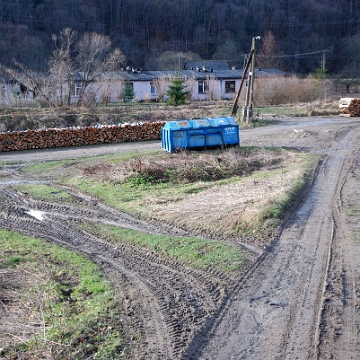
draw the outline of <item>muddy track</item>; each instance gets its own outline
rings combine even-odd
[[[359,121],[355,119],[338,119],[316,118],[288,120],[272,126],[244,131],[242,137],[242,145],[287,146],[309,150],[322,156],[311,187],[296,211],[288,217],[280,233],[262,253],[251,252],[253,263],[245,275],[230,278],[211,271],[195,271],[160,258],[149,252],[127,244],[118,244],[100,239],[78,228],[77,221],[99,222],[154,233],[172,235],[186,235],[182,229],[170,228],[163,224],[150,224],[113,209],[75,190],[54,184],[77,199],[76,205],[42,203],[13,190],[5,183],[0,184],[0,191],[6,199],[0,205],[0,227],[19,231],[51,241],[86,254],[99,263],[114,286],[122,302],[125,325],[129,334],[133,359],[227,359],[360,359],[359,329],[360,325],[360,246],[354,239],[354,234],[359,233],[358,221],[349,222],[347,212],[350,205],[360,203]],[[36,220],[26,212],[31,209],[42,211],[44,221]],[[16,169],[8,167],[8,173],[14,180],[33,181],[18,176]],[[103,152],[108,152],[111,147],[103,147]],[[84,150],[79,149],[79,156],[84,156]],[[45,159],[49,158],[49,152],[44,152]],[[59,151],[61,159],[65,152]],[[154,143],[146,146],[160,146]]]
[[[117,211],[97,202],[88,202],[85,208],[56,204],[41,203],[5,187],[0,190],[8,199],[1,204],[0,228],[15,230],[38,237],[86,254],[101,265],[105,272],[109,274],[110,280],[117,289],[121,289],[121,299],[124,299],[124,315],[128,329],[134,342],[132,346],[134,359],[178,359],[188,344],[206,319],[213,316],[217,311],[234,286],[234,280],[213,271],[197,271],[160,258],[149,252],[128,244],[115,244],[100,239],[77,228],[75,220],[104,223],[154,233],[163,233],[169,235],[178,235],[179,230],[163,228],[145,223],[124,213]],[[44,219],[40,221],[27,214],[31,208],[41,212]],[[76,193],[77,198],[86,199],[80,193]]]
[[[209,330],[211,337],[200,349],[194,344],[190,352],[182,358],[211,359],[324,359],[330,358],[355,359],[360,355],[358,344],[359,314],[355,304],[356,298],[354,285],[357,279],[351,269],[351,263],[345,253],[350,248],[345,246],[348,241],[343,229],[344,221],[339,214],[342,205],[341,194],[345,181],[357,165],[360,134],[353,126],[348,126],[347,130],[341,127],[341,131],[336,132],[336,145],[324,150],[324,158],[320,164],[313,184],[306,199],[298,211],[289,218],[279,236],[257,264],[231,296],[227,306],[219,319],[214,322]]]

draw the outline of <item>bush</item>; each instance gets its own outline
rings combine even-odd
[[[255,80],[254,102],[257,106],[270,105],[295,104],[301,102],[311,102],[317,100],[320,95],[324,93],[323,88],[323,82],[311,77],[303,79],[293,76],[289,77],[260,78]]]

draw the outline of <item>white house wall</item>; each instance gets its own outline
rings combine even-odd
[[[114,72],[109,74],[105,74],[105,80],[91,83],[87,89],[87,93],[91,93],[95,95],[95,100],[100,103],[104,103],[104,96],[108,97],[107,101],[112,102],[121,102],[124,86],[129,83],[133,85],[134,95],[134,101],[142,101],[157,100],[160,94],[151,94],[151,81],[156,82],[156,79],[162,79],[168,88],[171,83],[171,79],[174,75],[174,72],[162,72],[158,71],[154,72],[148,72],[138,72],[134,74],[126,72]],[[239,88],[241,80],[242,72],[235,70],[234,74],[231,70],[213,72],[205,74],[202,72],[185,70],[179,73],[181,77],[186,78],[185,84],[187,85],[186,91],[190,91],[190,99],[194,101],[225,99],[234,99]],[[199,81],[208,81],[208,93],[199,93]],[[227,93],[225,85],[227,81],[235,81],[235,89]],[[270,76],[263,69],[257,71],[257,77]],[[72,93],[71,103],[75,104],[78,101],[79,97]],[[6,89],[8,96],[14,95],[14,88]],[[26,95],[26,100],[32,100],[32,93]],[[63,93],[66,93],[67,84],[63,84]],[[81,85],[81,78],[76,84]],[[246,82],[243,89],[246,93]],[[61,95],[58,88],[58,92],[57,96]]]
[[[1,104],[12,105],[16,104],[17,105],[22,105],[31,104],[34,100],[34,96],[32,91],[25,92],[21,92],[20,87],[20,85],[16,83],[15,84],[11,83],[3,83],[1,84],[0,95],[0,102]]]
[[[236,93],[225,93],[225,80],[216,79],[210,81],[209,91],[208,93],[199,93],[198,88],[198,80],[195,80],[193,84],[188,85],[185,91],[190,91],[191,96],[191,100],[195,101],[208,100],[210,96],[210,90],[213,94],[213,99],[219,99],[223,98],[232,99],[235,97]],[[136,81],[132,82],[128,82],[133,84],[134,96],[134,101],[144,101],[155,100],[158,98],[158,94],[151,94],[151,88],[150,81]],[[124,85],[119,83],[117,84],[115,83],[110,86],[110,93],[111,95],[110,102],[117,102],[121,101],[121,96]],[[101,95],[104,88],[103,86],[102,88],[98,89],[96,99],[99,102],[101,102]],[[236,80],[236,88],[238,88],[241,80]],[[96,84],[93,84],[93,91],[96,92]],[[172,83],[169,81],[167,85],[168,86]],[[165,95],[165,101],[167,98]]]

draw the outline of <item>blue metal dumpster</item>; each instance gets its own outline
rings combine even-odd
[[[239,127],[238,125],[232,117],[221,117],[219,118],[210,118],[186,120],[179,120],[167,122],[162,128],[161,132],[162,138],[162,148],[171,153],[177,150],[184,149],[195,149],[213,147],[223,147],[240,144]]]

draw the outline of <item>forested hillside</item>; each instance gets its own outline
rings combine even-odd
[[[128,65],[149,70],[154,70],[166,67],[181,67],[184,60],[199,59],[216,59],[229,60],[231,65],[242,66],[244,61],[244,55],[250,51],[252,37],[257,36],[262,37],[257,46],[259,64],[263,66],[275,66],[283,70],[305,74],[313,72],[320,67],[320,63],[325,59],[327,72],[338,73],[349,67],[357,68],[356,63],[360,61],[360,0],[354,0],[151,0],[0,0],[0,63],[7,66],[14,59],[35,70],[46,69],[53,45],[51,35],[58,34],[67,26],[76,31],[79,37],[86,32],[95,32],[109,37],[114,47],[118,47],[125,55]]]

